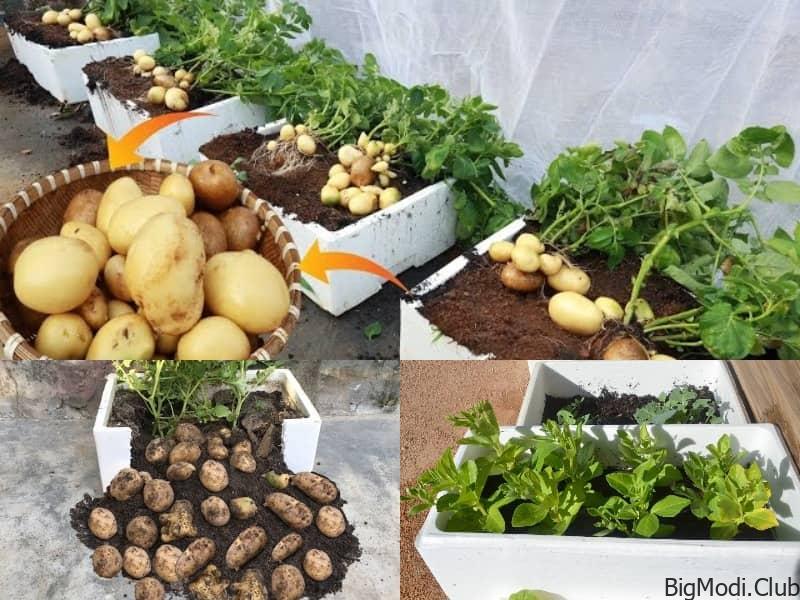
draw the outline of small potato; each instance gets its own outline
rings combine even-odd
[[[207,522],[213,526],[220,527],[227,525],[230,520],[231,514],[230,509],[223,499],[217,496],[210,496],[201,502],[201,512]]]
[[[331,506],[322,506],[318,512],[315,523],[320,532],[327,537],[334,538],[341,536],[346,529],[347,522],[341,510]]]
[[[100,42],[107,41],[111,40],[114,36],[112,30],[106,27],[98,27],[91,30],[95,40]]]
[[[564,292],[569,291],[584,295],[588,292],[591,286],[591,281],[588,275],[580,268],[563,266],[556,274],[547,277],[548,285],[559,292]]]
[[[58,23],[59,12],[54,10],[48,10],[43,13],[42,18],[42,22],[47,25],[54,25]]]
[[[603,349],[601,358],[604,360],[649,360],[650,356],[646,348],[634,337],[625,335],[614,339]]]
[[[231,452],[234,453],[240,453],[238,452],[248,453],[252,454],[252,445],[249,440],[245,439],[240,441],[233,445]]]
[[[601,330],[604,317],[603,312],[590,300],[578,293],[573,291],[558,292],[548,302],[548,313],[551,319],[562,328],[577,335],[590,336]]]
[[[665,361],[676,360],[675,358],[669,355],[658,353],[651,355],[650,360],[659,361]]]
[[[145,483],[153,479],[152,475],[149,472],[141,470],[143,471],[139,471],[139,473]]]
[[[342,171],[330,176],[327,185],[332,187],[340,191],[346,188],[350,187],[350,175],[346,171]]]
[[[325,581],[332,575],[333,569],[332,563],[328,554],[323,551],[316,549],[311,549],[305,555],[303,561],[303,568],[307,575],[316,581]]]
[[[235,519],[244,520],[253,517],[257,511],[257,506],[254,500],[249,497],[241,497],[231,500],[230,505],[231,512]]]
[[[185,481],[191,478],[196,471],[196,467],[192,463],[186,462],[176,462],[169,466],[166,472],[167,479],[171,481]]]
[[[188,177],[180,173],[172,173],[163,180],[159,189],[159,195],[175,198],[180,201],[184,208],[186,215],[192,215],[195,207],[195,196],[194,189]]]
[[[384,209],[395,204],[400,201],[401,197],[401,193],[397,188],[393,187],[389,187],[382,191],[379,196],[379,208]]]
[[[309,472],[300,472],[291,477],[291,483],[315,501],[321,504],[328,504],[334,501],[338,496],[338,490],[335,484],[325,477],[315,473]]]
[[[230,584],[228,580],[223,578],[221,573],[215,565],[209,564],[199,575],[195,580],[191,582],[188,586],[192,598],[196,600],[225,600],[228,598],[227,589]]]
[[[108,236],[108,228],[112,217],[118,208],[131,200],[144,196],[137,183],[130,177],[126,176],[118,179],[111,183],[104,192],[98,207],[95,225],[99,230]]]
[[[156,66],[155,58],[146,54],[139,57],[136,61],[136,65],[144,72],[151,72]]]
[[[228,209],[221,215],[220,220],[225,231],[228,250],[239,250],[252,249],[256,247],[259,238],[260,230],[260,222],[258,217],[249,209],[243,206],[239,206]]]
[[[241,532],[229,547],[226,553],[226,565],[233,570],[237,570],[253,559],[266,547],[267,541],[267,532],[262,528],[257,526],[253,526]]]
[[[297,137],[296,142],[297,147],[300,152],[305,155],[310,156],[316,153],[317,148],[316,143],[310,135],[306,134],[302,134]]]
[[[131,577],[135,579],[140,579],[148,575],[151,570],[151,563],[148,553],[142,548],[135,546],[130,546],[125,549],[123,556],[123,570]]]
[[[362,151],[352,145],[344,145],[337,152],[337,156],[343,167],[350,168],[355,160],[363,156]]]
[[[545,280],[544,276],[539,272],[527,273],[520,270],[511,262],[505,264],[501,272],[500,278],[503,285],[513,290],[524,293],[529,293],[540,289]]]
[[[138,314],[126,314],[109,320],[96,334],[86,354],[86,358],[90,360],[114,360],[135,359],[146,360],[153,356],[155,348],[155,338],[148,322]]]
[[[306,505],[287,494],[276,492],[267,495],[264,504],[268,508],[280,518],[285,523],[294,529],[299,530],[306,528],[313,522],[313,514],[310,509]]]
[[[58,360],[79,360],[85,357],[92,340],[92,331],[88,324],[78,315],[70,313],[49,315],[43,322],[38,331],[34,344],[37,351],[44,356]]]
[[[95,29],[103,26],[102,22],[98,16],[94,13],[90,13],[85,16],[84,21],[86,26],[90,29]]]
[[[233,468],[245,473],[251,473],[255,472],[257,465],[255,459],[251,453],[243,452],[234,452],[230,458],[230,463]]]
[[[335,206],[341,204],[341,195],[340,191],[336,188],[330,185],[326,185],[321,188],[320,195],[320,199],[323,204],[327,206]]]
[[[95,549],[92,556],[92,560],[94,571],[99,577],[108,578],[112,578],[119,574],[122,569],[123,562],[122,557],[117,549],[110,545],[104,544]]]
[[[282,538],[274,547],[271,554],[273,561],[281,562],[299,550],[303,544],[303,537],[296,533],[290,533]]]
[[[180,337],[164,333],[161,333],[156,340],[156,353],[167,356],[175,353]]]
[[[199,476],[202,485],[211,492],[220,492],[228,486],[229,480],[227,471],[222,463],[214,460],[207,460],[202,464]]]
[[[540,254],[544,252],[545,248],[544,244],[539,239],[536,235],[529,233],[523,233],[516,239],[515,244],[518,247],[527,247],[534,251],[535,253]]]
[[[361,156],[354,161],[350,169],[350,180],[353,186],[360,187],[370,185],[375,181],[377,174],[371,170],[375,163],[374,159],[368,156]]]
[[[264,584],[263,578],[260,573],[254,569],[246,570],[239,582],[233,584],[231,587],[234,593],[233,600],[268,600],[268,594]]]
[[[194,189],[197,200],[200,204],[212,211],[221,211],[231,206],[239,196],[241,189],[240,184],[232,168],[224,162],[216,160],[206,160],[192,167],[189,177]]]
[[[183,552],[178,548],[168,544],[164,544],[157,549],[153,561],[153,571],[157,574],[159,578],[168,583],[177,583],[179,579],[175,571],[177,562]]]
[[[109,321],[121,316],[135,314],[134,308],[129,304],[119,300],[113,299],[108,302],[108,311]]]
[[[109,495],[113,498],[122,502],[127,501],[142,490],[144,482],[137,470],[130,468],[124,468],[117,473],[112,480],[109,486]]]
[[[152,577],[148,577],[137,581],[134,590],[134,600],[164,600],[165,596],[165,591],[163,585],[156,579]]]
[[[103,278],[106,285],[113,296],[119,300],[126,302],[130,302],[132,297],[124,278],[125,261],[125,257],[121,255],[115,255],[110,258],[105,265],[103,272]]]
[[[361,193],[360,188],[354,187],[349,187],[339,192],[339,204],[343,207],[348,208],[350,200],[356,195]]]
[[[336,175],[344,173],[347,173],[347,171],[343,165],[339,163],[335,163],[329,170],[328,173],[329,179]]]
[[[208,538],[198,538],[190,544],[181,555],[176,564],[176,573],[179,579],[185,581],[211,561],[216,553],[216,547],[214,541]]]
[[[207,453],[212,459],[220,461],[228,458],[229,452],[221,437],[215,436],[208,437],[207,448]]]
[[[295,138],[296,131],[293,125],[289,124],[286,124],[281,127],[278,137],[281,141],[289,141]]]
[[[284,564],[277,567],[273,572],[271,578],[271,591],[273,596],[273,600],[298,600],[303,597],[305,590],[305,583],[303,575],[301,571],[292,565],[288,565]]]
[[[91,225],[84,223],[70,221],[65,223],[60,230],[60,235],[67,238],[72,238],[84,241],[90,246],[96,257],[98,262],[98,269],[102,269],[111,255],[111,249],[108,241],[103,233],[98,229]]]
[[[164,103],[165,98],[166,94],[166,88],[159,85],[155,85],[150,87],[148,91],[146,96],[148,103],[156,105],[160,105]]]
[[[555,275],[562,268],[563,260],[560,256],[543,253],[539,255],[540,261],[540,269],[543,274],[547,276]]]
[[[622,320],[624,316],[624,312],[620,304],[615,300],[613,298],[601,296],[594,300],[595,305],[603,312],[605,319],[610,320]]]
[[[93,330],[98,330],[109,320],[108,305],[107,298],[100,288],[95,287],[89,297],[77,310],[78,313],[89,326]]]
[[[516,245],[511,253],[511,260],[514,266],[519,270],[525,273],[532,273],[538,271],[540,266],[540,262],[539,255],[529,246],[524,246]]]
[[[162,438],[158,437],[151,440],[148,444],[145,450],[145,457],[146,461],[152,464],[159,464],[167,462],[170,452],[175,447],[175,441],[170,438]]]
[[[178,462],[187,462],[193,464],[198,461],[202,453],[200,445],[195,442],[180,442],[170,451],[169,460],[170,464],[174,464]]]
[[[80,222],[95,226],[97,219],[97,214],[103,195],[101,192],[95,189],[86,189],[75,194],[68,204],[63,216],[63,222]]]
[[[191,218],[199,228],[202,237],[207,261],[216,254],[228,250],[226,232],[220,220],[209,212],[199,211],[193,214]]]
[[[194,521],[194,512],[192,504],[187,500],[176,500],[169,511],[158,516],[161,526],[161,540],[166,543],[170,543],[176,540],[187,538],[196,537],[198,533]]]
[[[178,85],[177,81],[175,79],[172,75],[164,74],[154,74],[153,79],[153,84],[166,90],[173,88]],[[165,93],[165,103],[166,101],[166,91]]]
[[[89,529],[94,536],[102,540],[107,540],[113,537],[117,533],[118,529],[116,518],[110,510],[99,507],[92,510],[89,516],[88,523]]]
[[[17,260],[24,249],[28,247],[32,243],[41,238],[37,237],[27,237],[21,239],[14,244],[6,262],[6,269],[9,274],[13,274]]]
[[[138,516],[129,521],[126,527],[125,534],[128,541],[136,546],[146,549],[151,548],[158,541],[159,530],[154,520],[147,516]]]
[[[119,254],[127,254],[138,232],[154,217],[165,213],[186,217],[186,211],[182,202],[172,197],[157,195],[148,195],[132,200],[119,207],[110,220],[108,228],[108,241],[111,247]]]
[[[194,423],[182,422],[177,425],[173,434],[174,439],[178,442],[190,442],[199,445],[205,444],[206,436]]]
[[[145,483],[143,491],[143,497],[145,505],[154,512],[160,513],[169,509],[172,505],[174,501],[174,491],[169,481],[158,479],[154,479]]]
[[[248,358],[251,353],[250,342],[247,335],[232,320],[219,316],[213,316],[202,319],[190,330],[180,337],[177,347],[176,360],[243,360]]]
[[[348,208],[352,215],[363,216],[370,214],[376,210],[377,206],[377,194],[362,191],[354,195],[348,202]]]

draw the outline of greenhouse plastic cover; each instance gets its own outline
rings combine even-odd
[[[373,53],[386,74],[406,84],[440,83],[458,96],[479,94],[499,107],[497,114],[507,135],[521,145],[526,155],[508,171],[509,189],[517,200],[528,203],[530,183],[542,175],[550,161],[565,147],[593,141],[608,144],[617,139],[635,140],[646,127],[659,130],[667,123],[677,127],[691,143],[705,137],[715,146],[739,132],[744,126],[784,124],[800,143],[800,0],[643,1],[639,0],[310,0],[304,3],[314,18],[311,34],[342,50],[349,59],[359,63],[367,52]],[[800,207],[753,203],[767,232],[779,224],[787,228],[800,216]],[[784,176],[800,179],[799,158]]]

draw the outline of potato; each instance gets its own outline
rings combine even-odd
[[[250,341],[247,336],[234,322],[227,318],[219,316],[202,318],[194,327],[180,337],[177,347],[176,360],[243,360],[248,358],[251,353]]]
[[[343,513],[339,509],[332,506],[322,506],[318,512],[315,523],[320,532],[327,537],[334,538],[341,536],[346,529],[347,523]]]
[[[97,211],[95,226],[104,234],[108,235],[109,224],[113,215],[121,206],[130,201],[143,196],[141,189],[131,177],[126,176],[118,179],[111,183],[106,189],[101,198]]]
[[[257,334],[270,331],[278,327],[288,312],[290,303],[288,288],[282,275],[269,261],[252,251],[247,250],[236,252],[223,252],[212,257],[206,265],[204,287],[207,306],[213,314],[229,318],[247,333]]]
[[[212,436],[208,438],[207,447],[207,454],[213,459],[218,460],[224,460],[228,458],[229,452],[221,437],[217,436]]]
[[[117,533],[118,529],[116,518],[110,510],[99,507],[92,510],[89,516],[88,523],[88,527],[92,534],[99,539],[103,540],[107,540],[113,537]]]
[[[316,549],[311,549],[305,555],[303,561],[303,568],[306,573],[312,579],[316,581],[325,581],[332,575],[333,567],[329,555],[323,551]]]
[[[43,322],[38,331],[34,344],[37,351],[44,356],[59,360],[79,360],[84,358],[92,340],[92,331],[86,322],[78,315],[70,313],[49,315]]]
[[[656,353],[656,354],[651,355],[650,360],[659,361],[664,361],[677,360],[673,357],[662,353]]]
[[[196,472],[196,468],[192,463],[186,462],[177,462],[172,464],[167,468],[166,475],[167,479],[171,481],[184,481],[189,479]]]
[[[650,358],[648,351],[638,340],[631,336],[626,335],[614,339],[604,348],[601,356],[603,360],[649,360]]]
[[[109,320],[108,305],[107,298],[101,289],[96,286],[95,287],[85,302],[78,307],[77,312],[89,326],[93,330],[98,330]]]
[[[338,496],[338,490],[334,483],[325,477],[315,473],[309,472],[300,472],[291,477],[291,483],[315,501],[321,504],[328,504],[334,501]]]
[[[294,566],[285,564],[277,567],[273,572],[271,578],[271,591],[273,596],[273,600],[299,600],[304,595],[305,589],[305,582],[301,571]]]
[[[562,268],[563,260],[560,256],[543,253],[539,255],[540,261],[540,269],[543,274],[547,276],[555,275]]]
[[[234,452],[230,458],[230,463],[233,468],[245,473],[252,473],[256,471],[257,465],[254,457],[251,453],[245,452]]]
[[[17,260],[22,251],[35,241],[42,238],[38,237],[27,237],[19,240],[13,246],[6,262],[6,270],[9,274],[13,274]]]
[[[144,483],[153,479],[152,475],[149,472],[142,470],[138,472],[143,479]]]
[[[195,202],[195,194],[194,189],[188,177],[180,173],[174,173],[167,176],[162,182],[159,191],[159,195],[174,198],[180,201],[184,207],[185,213],[188,216],[194,212]]]
[[[174,492],[172,486],[168,481],[160,479],[154,479],[145,483],[143,491],[143,497],[145,505],[151,510],[158,513],[166,511],[172,506],[174,499]]]
[[[21,252],[14,266],[13,283],[15,295],[23,304],[32,309],[47,314],[65,313],[81,305],[89,296],[94,288],[99,270],[96,257],[90,246],[81,240],[56,236],[51,236],[34,241]]]
[[[263,528],[256,526],[252,526],[241,532],[229,547],[226,553],[226,565],[233,570],[238,570],[248,562],[254,558],[266,547],[267,541],[267,533]]]
[[[201,317],[204,304],[203,275],[205,260],[202,238],[196,225],[188,219],[176,214],[160,214],[149,220],[138,233],[130,247],[125,263],[125,281],[135,302],[141,307],[147,320],[158,334],[180,335],[190,330]]]
[[[309,508],[304,504],[291,496],[280,492],[276,492],[267,495],[264,504],[268,508],[280,518],[281,520],[292,528],[298,530],[308,527],[313,522],[313,514]]]
[[[401,200],[401,193],[398,188],[392,187],[388,187],[382,191],[379,195],[379,208],[384,209],[389,207],[395,204]]]
[[[217,496],[210,496],[201,502],[201,512],[208,523],[216,527],[221,527],[228,524],[231,516],[230,509],[223,499]]]
[[[231,587],[234,593],[234,600],[268,600],[268,595],[261,574],[255,569],[246,570],[239,582],[233,584]]]
[[[282,538],[274,547],[271,554],[273,560],[280,562],[297,552],[303,546],[303,537],[296,533],[290,533]]]
[[[96,223],[98,210],[103,194],[95,189],[86,189],[75,194],[68,204],[63,216],[63,222],[80,222],[95,226]]]
[[[85,242],[90,246],[96,257],[98,262],[98,270],[103,268],[111,255],[111,249],[108,241],[103,233],[98,229],[91,225],[84,223],[71,221],[64,223],[60,231],[60,235],[67,238],[71,238],[81,240]]]
[[[233,170],[224,162],[216,160],[206,160],[192,167],[189,177],[194,189],[197,198],[200,204],[213,211],[221,211],[231,206],[239,196],[240,190],[240,185]]]
[[[222,578],[222,574],[215,565],[209,564],[203,571],[188,587],[192,597],[196,600],[227,600],[228,596],[227,589],[229,585],[229,581]]]
[[[179,579],[175,571],[177,562],[183,552],[178,548],[172,545],[164,544],[157,549],[153,561],[153,571],[157,574],[159,578],[168,583],[176,583]]]
[[[105,544],[96,548],[92,556],[92,561],[94,570],[97,575],[104,578],[112,578],[121,572],[123,562],[122,557],[117,549],[110,545]]]
[[[130,543],[145,549],[151,548],[158,540],[159,532],[158,528],[154,520],[148,516],[137,516],[128,522],[125,532],[126,538]]]
[[[222,223],[216,216],[204,211],[198,211],[192,215],[191,219],[199,228],[203,241],[206,258],[207,259],[215,255],[228,249],[227,242],[226,231]]]
[[[177,425],[173,434],[174,439],[178,442],[189,442],[197,444],[198,446],[204,443],[207,438],[197,425],[187,422],[182,422]]]
[[[511,260],[511,254],[514,248],[514,244],[509,241],[498,241],[491,245],[488,252],[491,259],[496,262],[507,262]]]
[[[363,153],[359,149],[352,145],[344,145],[337,152],[337,156],[341,164],[346,168],[350,168],[354,162],[354,161],[363,156]]]
[[[148,195],[133,200],[123,205],[114,213],[109,224],[108,233],[108,240],[112,248],[119,254],[126,255],[136,235],[148,221],[157,215],[166,214],[171,214],[186,218],[186,212],[183,204],[175,198],[157,195]]]
[[[129,468],[122,468],[114,477],[110,483],[108,492],[111,497],[119,501],[125,502],[142,490],[144,483],[143,479],[135,469]]]
[[[308,134],[301,134],[296,139],[296,144],[299,151],[303,154],[309,156],[313,155],[316,151],[317,148],[315,140]]]
[[[352,196],[348,202],[348,208],[351,214],[362,216],[370,214],[377,209],[377,194],[362,191]]]
[[[96,334],[87,352],[86,358],[90,360],[143,359],[148,359],[152,357],[155,349],[155,339],[152,331],[147,321],[138,314],[127,314],[110,319]]]
[[[547,280],[550,287],[560,292],[565,292],[569,291],[584,295],[589,291],[591,285],[591,281],[588,275],[580,268],[574,267],[563,266],[555,275],[548,276]]]
[[[540,289],[545,280],[544,276],[538,272],[527,273],[519,270],[512,261],[504,265],[500,277],[501,281],[505,287],[523,293],[529,293]]]
[[[134,590],[134,600],[164,600],[165,596],[165,591],[163,585],[156,579],[152,577],[148,577],[137,581]]]
[[[135,314],[134,308],[129,304],[119,300],[113,299],[108,302],[108,309],[109,321],[118,317],[126,315]]]
[[[130,302],[132,297],[124,278],[124,273],[126,258],[121,255],[114,255],[107,262],[103,270],[103,278],[106,285],[113,296],[119,300],[126,302]]]
[[[220,220],[225,232],[228,250],[238,250],[253,249],[256,247],[260,233],[260,222],[258,217],[249,209],[243,206],[237,206],[229,209],[222,214]]]
[[[590,336],[601,330],[604,317],[603,312],[590,300],[578,293],[573,291],[558,292],[548,302],[548,313],[551,319],[562,328],[577,335]]]
[[[212,492],[220,492],[228,486],[229,479],[227,471],[222,463],[215,460],[206,460],[201,467],[199,477],[202,484],[205,488]]]
[[[198,461],[202,453],[200,446],[195,442],[180,442],[170,451],[169,458],[170,464],[181,462],[187,462],[193,464]]]
[[[233,445],[231,452],[234,453],[240,453],[238,452],[248,453],[252,454],[252,445],[250,441],[246,439],[240,441]]]
[[[525,247],[531,249],[534,253],[540,254],[544,252],[545,248],[544,244],[539,239],[536,235],[529,233],[523,233],[516,238],[515,245],[518,247]]]
[[[191,543],[184,551],[181,555],[176,564],[176,574],[180,580],[186,580],[212,560],[216,552],[216,547],[214,541],[208,538],[198,538]]]
[[[166,462],[168,460],[170,452],[176,444],[174,440],[170,438],[164,438],[158,437],[152,439],[148,444],[145,450],[145,457],[146,461],[152,464],[158,464]]]
[[[368,156],[360,156],[353,161],[350,170],[350,181],[354,187],[360,187],[370,185],[375,181],[378,174],[371,170],[375,163],[374,159]]]
[[[624,311],[618,302],[612,298],[601,296],[594,300],[595,305],[603,312],[605,319],[612,320],[622,320],[624,316]]]
[[[135,546],[128,546],[123,553],[123,570],[131,577],[135,579],[141,579],[150,573],[151,569],[151,563],[148,553],[142,548]]]
[[[163,333],[156,338],[156,353],[164,355],[171,355],[176,352],[178,343],[180,336],[175,336]]]
[[[231,512],[235,519],[244,520],[253,517],[257,511],[257,506],[254,500],[249,497],[238,497],[231,500],[230,505]]]
[[[540,266],[540,262],[539,255],[528,246],[522,246],[516,245],[511,253],[511,260],[514,266],[519,270],[525,273],[532,273],[538,271]]]
[[[187,500],[176,500],[169,511],[158,516],[161,527],[161,541],[168,543],[177,540],[197,536],[198,532],[194,522],[194,510],[192,504]]]

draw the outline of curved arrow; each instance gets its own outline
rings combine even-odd
[[[377,276],[389,281],[407,293],[407,287],[387,269],[367,258],[355,254],[340,252],[322,252],[319,247],[319,243],[316,239],[300,262],[301,271],[325,283],[329,283],[327,271],[334,270],[349,270],[366,272]]]

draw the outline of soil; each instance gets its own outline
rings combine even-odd
[[[59,144],[64,147],[71,149],[69,159],[70,167],[80,164],[88,163],[95,160],[100,161],[104,160],[108,157],[108,153],[105,134],[93,124],[87,127],[77,125],[67,133],[59,137]]]
[[[306,167],[275,175],[267,170],[262,161],[255,160],[252,155],[261,145],[278,136],[262,136],[252,129],[216,137],[199,149],[208,158],[220,160],[230,164],[239,159],[245,159],[237,168],[246,172],[247,176],[246,184],[256,195],[274,205],[282,207],[288,214],[293,214],[304,223],[314,222],[331,231],[337,231],[364,217],[351,214],[346,208],[323,205],[320,200],[320,191],[327,181],[329,169],[339,162],[336,154],[326,150],[317,153]],[[395,181],[403,199],[431,184],[415,176],[398,170],[399,177]]]
[[[67,27],[56,24],[46,25],[41,23],[41,13],[21,12],[7,16],[6,20],[10,30],[16,32],[32,42],[52,48],[62,48],[81,45],[78,41],[71,38]]]
[[[598,396],[588,394],[569,397],[559,397],[547,395],[543,415],[543,421],[550,420],[556,420],[558,411],[568,407],[574,402],[578,403],[573,413],[576,418],[588,415],[592,416],[589,423],[594,424],[621,425],[629,425],[636,424],[634,416],[636,410],[647,404],[659,400],[655,395],[637,395],[632,393],[616,392],[603,389]],[[684,386],[695,393],[698,398],[714,398],[714,394],[708,387]],[[716,406],[716,416],[720,416],[718,404]]]
[[[589,357],[588,338],[573,334],[558,327],[550,318],[547,311],[548,299],[556,292],[545,285],[542,291],[530,294],[522,294],[505,287],[500,280],[501,265],[482,255],[468,254],[468,265],[454,277],[444,284],[419,296],[423,303],[420,312],[441,332],[477,354],[492,354],[499,359],[580,359]],[[573,262],[588,273],[592,280],[591,297],[608,296],[624,305],[631,292],[632,280],[639,268],[639,261],[631,257],[625,259],[614,271],[606,267],[606,258],[599,254],[589,254]],[[674,314],[693,307],[695,303],[690,293],[671,280],[657,274],[651,276],[641,294],[649,303],[656,317]]]
[[[0,92],[19,102],[34,105],[53,105],[57,104],[53,97],[43,88],[38,85],[26,67],[13,58],[0,67]]]
[[[147,91],[152,87],[152,78],[138,76],[133,71],[134,62],[132,57],[110,57],[101,61],[89,63],[83,70],[88,78],[87,88],[92,91],[99,87],[108,90],[113,96],[122,101],[129,101],[135,104],[138,108],[152,116],[156,116],[173,112],[164,105],[155,105],[146,101]],[[221,96],[209,93],[197,88],[193,88],[188,92],[189,98],[189,110],[194,110],[205,106],[219,100]]]
[[[222,577],[233,582],[248,568],[260,571],[268,588],[271,573],[278,565],[271,557],[271,549],[282,538],[293,531],[266,508],[261,506],[266,495],[274,491],[261,475],[271,470],[287,472],[279,446],[280,432],[273,437],[279,443],[265,459],[256,455],[257,468],[254,474],[243,473],[226,465],[229,476],[229,487],[216,494],[228,503],[232,498],[247,496],[253,498],[260,507],[256,516],[243,522],[233,519],[224,527],[213,527],[207,523],[200,512],[200,503],[212,494],[203,487],[196,475],[184,482],[172,481],[175,499],[188,499],[194,507],[194,523],[200,536],[214,540],[217,550],[212,563],[219,569]],[[97,498],[86,495],[70,512],[71,523],[81,543],[93,549],[107,542],[122,552],[128,544],[123,532],[128,522],[138,516],[146,515],[158,522],[158,516],[144,505],[141,493],[126,502],[117,501],[107,495]],[[302,549],[282,562],[294,565],[302,571],[302,559],[306,551],[316,547],[328,553],[333,563],[333,574],[325,582],[316,582],[306,577],[305,597],[314,600],[340,590],[349,565],[360,559],[361,549],[352,524],[348,523],[346,532],[336,539],[325,538],[313,525],[300,532],[304,541]],[[117,395],[111,422],[135,426],[131,451],[131,467],[165,480],[166,465],[152,465],[144,459],[145,448],[152,438],[150,431],[152,423],[143,404],[134,394]],[[243,530],[256,524],[267,531],[268,546],[237,573],[228,568],[224,559],[227,548]],[[280,392],[255,392],[245,401],[242,422],[250,415],[261,414],[268,422],[280,424],[281,420],[297,415],[284,401]],[[94,537],[88,529],[88,515],[97,507],[107,508],[116,515],[118,526],[118,534],[105,542]],[[305,503],[315,514],[321,506],[294,487],[290,486],[282,491]],[[164,585],[169,590],[190,598],[188,587],[179,584]],[[249,437],[242,428],[234,432],[227,444],[232,445]],[[206,434],[228,423],[221,421],[200,426]],[[184,550],[195,537],[170,542]],[[345,501],[340,497],[331,505],[344,510]],[[205,446],[197,465],[201,465],[208,457]],[[159,543],[148,551],[152,559]]]

